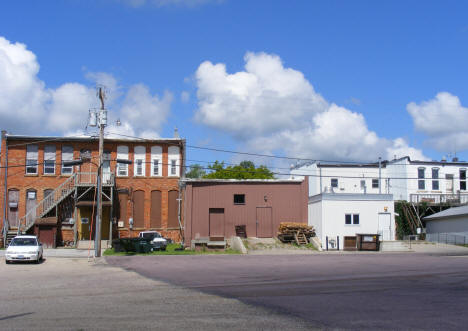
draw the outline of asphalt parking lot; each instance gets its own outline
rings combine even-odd
[[[90,262],[85,258],[49,258],[40,264],[5,264],[3,258],[0,261],[0,330],[172,330],[269,329],[281,330],[290,329],[308,329],[312,325],[299,318],[275,313],[268,309],[243,303],[239,300],[212,295],[144,277],[121,268],[109,266],[102,261]]]
[[[284,256],[273,255],[255,256],[166,256],[110,257],[106,259],[110,265],[134,271],[148,278],[169,283],[188,289],[226,298],[238,300],[252,307],[262,307],[280,316],[298,317],[312,327],[323,329],[369,329],[456,330],[465,329],[468,324],[468,262],[468,256],[453,256],[405,253],[395,254],[369,254],[306,255]],[[266,323],[266,328],[273,326]]]

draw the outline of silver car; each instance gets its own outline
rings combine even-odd
[[[43,249],[42,245],[38,240],[36,236],[26,235],[21,235],[15,237],[10,243],[5,253],[5,260],[7,264],[11,262],[18,261],[33,261],[38,264],[43,258]]]

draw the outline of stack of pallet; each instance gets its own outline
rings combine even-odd
[[[279,227],[278,236],[279,240],[285,243],[289,243],[294,242],[299,245],[304,245],[308,243],[310,237],[315,236],[315,232],[312,226],[308,226],[307,224],[294,222],[282,222]]]

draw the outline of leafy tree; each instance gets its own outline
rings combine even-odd
[[[206,172],[201,165],[197,164],[194,164],[190,166],[190,171],[187,172],[186,175],[187,178],[201,178],[205,176],[206,174]]]
[[[211,172],[207,174],[202,178],[217,179],[273,179],[274,175],[268,168],[262,165],[256,168],[253,162],[249,161],[242,161],[239,165],[233,166],[225,166],[224,162],[220,162],[216,161],[213,165],[208,166]]]

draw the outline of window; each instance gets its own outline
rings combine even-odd
[[[372,179],[372,188],[379,188],[379,179]]]
[[[73,159],[73,146],[68,145],[64,145],[63,147],[62,145],[62,161],[61,174],[65,175],[72,174],[73,172],[73,166],[64,166],[64,161],[72,161]]]
[[[425,168],[418,168],[418,189],[421,190],[425,190],[425,179],[424,181],[425,175]]]
[[[168,172],[169,176],[179,176],[180,172],[179,170],[180,166],[180,154],[179,147],[175,146],[170,146],[168,149]]]
[[[245,204],[245,194],[234,194],[234,204]]]
[[[146,148],[143,146],[136,146],[134,149],[134,165],[135,163],[134,170],[134,176],[145,176],[145,166],[146,152]]]
[[[151,149],[151,166],[152,164],[151,171],[151,176],[161,176],[162,174],[160,165],[162,161],[162,147],[158,146],[152,146]]]
[[[331,187],[336,188],[338,187],[338,179],[336,178],[332,178],[331,181]]]
[[[44,174],[55,174],[55,167],[56,149],[55,145],[46,145],[44,149]]]
[[[460,190],[466,190],[466,169],[460,169],[459,173],[460,175]]]
[[[432,168],[432,190],[439,190],[439,179],[438,181],[439,175],[439,168]]]
[[[117,159],[129,160],[128,159],[128,146],[118,146],[117,149]],[[128,176],[128,164],[118,163],[117,164],[117,176]]]
[[[36,145],[27,145],[26,160],[26,174],[36,174],[39,172],[37,171],[38,165],[38,146]]]
[[[171,160],[171,169],[170,174],[171,176],[175,176],[176,174],[176,162],[178,161],[174,160]]]
[[[345,224],[348,225],[359,225],[359,214],[345,214]]]

